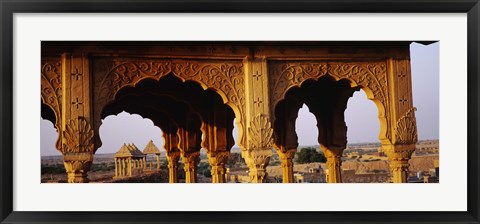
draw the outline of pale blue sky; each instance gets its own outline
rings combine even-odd
[[[416,115],[419,139],[438,139],[439,133],[439,42],[427,46],[414,43],[410,46],[411,54],[411,62],[413,97],[413,104],[417,108]],[[151,138],[159,148],[164,147],[160,129],[154,126],[152,120],[144,119],[139,115],[123,112],[115,116],[107,116],[100,128],[100,134],[103,144],[96,153],[114,153],[125,143],[133,143],[142,150]],[[374,103],[368,100],[364,91],[356,92],[348,102],[345,118],[348,128],[347,138],[349,143],[372,142],[378,142],[379,128],[377,109]],[[296,123],[299,145],[317,145],[317,131],[315,118],[305,105],[300,110]],[[41,119],[41,155],[61,155],[54,147],[58,135],[50,121]],[[234,139],[238,138],[236,128],[233,132]]]

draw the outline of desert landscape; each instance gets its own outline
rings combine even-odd
[[[379,143],[348,144],[342,159],[342,183],[386,183],[391,182],[391,173],[387,156],[381,151]],[[168,163],[164,153],[160,155],[160,169],[148,170],[138,175],[122,178],[115,178],[114,154],[96,154],[91,169],[88,174],[90,182],[109,183],[168,183]],[[415,152],[409,162],[410,165],[408,183],[439,183],[438,169],[439,151],[439,140],[424,140],[418,142]],[[326,174],[327,166],[323,155],[318,146],[301,146],[295,156],[294,163],[294,183],[326,183]],[[43,156],[41,163],[41,183],[63,183],[67,182],[62,156]],[[227,182],[236,183],[249,182],[248,173],[248,168],[243,159],[239,148],[233,148],[228,160],[226,177]],[[278,154],[274,153],[267,167],[267,183],[282,183],[282,172],[281,161]],[[206,154],[201,152],[197,173],[198,183],[211,183],[210,165]],[[314,149],[319,155],[318,161],[298,161],[302,153],[302,149]],[[178,172],[179,182],[185,182],[185,174],[183,170],[183,164],[179,162]],[[152,157],[148,159],[147,164],[155,162]]]

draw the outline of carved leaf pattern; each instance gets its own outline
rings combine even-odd
[[[56,117],[55,128],[60,131],[61,125],[61,118],[60,120],[61,112],[62,91],[61,76],[61,63],[60,58],[56,59],[42,60],[41,75],[41,95],[44,102],[47,105],[54,111]],[[60,149],[61,144],[60,137],[56,140],[56,148]]]
[[[295,86],[300,86],[305,80],[312,79],[316,80],[327,73],[327,63],[311,62],[273,62],[269,64],[269,70],[272,75],[269,76],[271,85],[271,96],[270,105],[276,105],[284,96],[287,90]]]
[[[400,118],[397,122],[395,127],[396,133],[396,135],[393,143],[396,144],[412,144],[417,142],[417,135],[416,120],[414,115],[415,107],[414,107],[407,111],[405,115]]]
[[[338,79],[347,78],[354,81],[359,85],[366,87],[372,91],[376,99],[382,102],[386,109],[387,97],[387,82],[386,67],[386,63],[382,62],[378,63],[329,63],[328,74],[337,77]]]
[[[273,144],[273,137],[272,139],[273,131],[268,116],[264,114],[260,114],[256,116],[255,116],[253,120],[250,122],[249,132],[248,132],[250,140],[250,149],[265,149],[272,148]]]
[[[94,133],[89,123],[85,118],[80,117],[76,119],[71,119],[67,124],[63,133],[63,150],[62,148],[63,153],[94,153],[94,143],[93,141]]]

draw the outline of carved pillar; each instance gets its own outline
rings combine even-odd
[[[126,162],[124,158],[122,158],[122,177],[125,177],[126,175]]]
[[[247,132],[245,148],[242,148],[242,155],[249,169],[249,175],[252,183],[262,183],[266,181],[266,167],[272,154],[273,144],[273,131],[270,118],[268,86],[268,75],[266,58],[261,56],[252,58],[248,57],[244,59],[245,68],[246,98],[246,116]]]
[[[182,153],[182,160],[184,164],[184,169],[186,178],[185,181],[187,183],[196,183],[197,181],[197,170],[196,168],[199,161],[200,151],[195,151],[197,152]]]
[[[225,165],[227,163],[230,152],[228,151],[222,151],[224,152],[209,153],[208,156],[209,162],[211,166],[212,183],[224,183],[226,182],[226,178],[225,176],[226,172]]]
[[[178,161],[180,156],[180,152],[177,147],[178,145],[178,137],[176,133],[176,131],[173,131],[169,129],[161,129],[163,130],[163,134],[162,136],[164,140],[164,148],[166,151],[166,157],[168,162],[169,176],[169,183],[177,183],[178,181],[178,176],[177,172],[178,168]]]
[[[232,135],[233,125],[232,125],[234,116],[233,112],[229,111],[226,105],[221,102],[215,102],[211,99],[206,106],[206,114],[202,123],[201,129],[204,136],[201,145],[207,152],[207,153],[211,167],[212,183],[225,183],[226,179],[225,175],[226,171],[225,166],[228,160],[228,156],[230,155],[230,150],[234,143]]]
[[[96,148],[94,141],[94,132],[92,127],[93,121],[92,115],[91,96],[92,89],[88,57],[81,52],[71,53],[65,53],[61,55],[62,65],[62,113],[61,132],[62,152],[69,183],[79,183],[88,182],[87,173],[91,166]]]
[[[382,148],[390,160],[390,165],[393,176],[393,182],[398,183],[403,183],[407,182],[409,165],[408,161],[415,150],[415,146],[417,142],[417,133],[415,113],[416,108],[413,105],[409,50],[408,46],[405,46],[403,50],[398,50],[397,55],[389,60],[389,81],[392,86],[390,89],[390,99],[389,103],[391,114],[390,124],[391,144],[382,144]]]
[[[118,171],[117,158],[114,158],[114,161],[115,165],[114,163],[115,167],[115,177],[118,177]]]
[[[392,181],[395,183],[405,183],[407,182],[409,167],[409,160],[411,156],[415,150],[415,145],[383,145],[382,148],[386,154],[389,159],[393,178]]]
[[[293,171],[293,159],[295,155],[297,149],[292,149],[284,152],[280,151],[277,151],[281,160],[282,171],[283,179],[283,183],[292,183],[294,182]]]
[[[343,152],[344,148],[339,148],[327,147],[323,145],[321,145],[321,149],[324,153],[327,160],[328,173],[327,176],[327,183],[340,183],[342,182],[341,173],[341,163],[342,163],[341,159]]]
[[[282,162],[282,167],[283,183],[294,183],[293,170],[293,159],[297,150],[298,144],[298,138],[296,134],[295,125],[296,118],[298,117],[298,111],[302,105],[298,100],[289,99],[285,99],[282,103],[276,106],[275,111],[276,118],[274,127],[275,137],[274,141],[275,141],[274,147]]]
[[[178,183],[178,176],[177,172],[178,168],[178,161],[180,156],[180,152],[176,151],[174,152],[167,152],[166,157],[168,162],[169,176],[169,183]]]
[[[144,172],[147,168],[147,166],[146,157],[143,157],[143,170]]]
[[[89,170],[91,166],[93,159],[93,154],[81,153],[83,154],[77,153],[67,153],[63,155],[64,165],[67,173],[68,183],[85,183],[89,181],[87,177],[87,173]]]
[[[119,160],[119,176],[122,177],[123,177],[124,173],[123,171],[124,167],[123,164],[123,160],[121,157]]]
[[[131,161],[133,160],[130,158],[128,158],[128,174],[131,178],[132,174],[132,165],[133,165]]]

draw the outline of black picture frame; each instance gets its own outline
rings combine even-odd
[[[0,141],[1,145],[0,158],[1,169],[0,176],[0,223],[196,223],[344,223],[369,223],[373,222],[386,223],[480,223],[479,196],[479,160],[478,145],[479,73],[479,7],[478,0],[412,0],[408,1],[388,0],[305,0],[301,1],[289,0],[258,0],[254,1],[240,0],[146,0],[142,1],[128,0],[75,0],[71,1],[59,0],[0,0],[1,18],[1,31],[0,89],[1,108],[0,115]],[[305,13],[309,12],[364,13],[467,13],[468,27],[468,186],[468,211],[464,212],[260,212],[256,211],[246,212],[53,212],[25,212],[13,211],[13,129],[13,77],[13,13],[81,13],[79,12],[100,13],[130,13],[174,12],[185,13],[219,13]],[[261,198],[257,203],[264,203]]]

